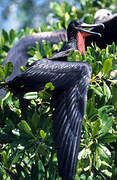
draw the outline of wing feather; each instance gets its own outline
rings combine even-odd
[[[65,90],[56,94],[56,91],[53,97],[53,108],[56,108],[53,112],[53,131],[55,146],[57,150],[58,163],[59,167],[60,176],[65,180],[74,180],[75,176],[76,169],[77,163],[78,153],[80,141],[81,130],[83,117],[85,110],[88,85],[89,81],[89,77],[90,75],[88,73],[83,76],[82,72],[82,78],[78,81],[76,81],[76,84],[68,89]]]

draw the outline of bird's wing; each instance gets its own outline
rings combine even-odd
[[[42,32],[35,34],[27,36],[26,36],[21,39],[15,44],[14,45],[10,50],[8,53],[7,57],[4,63],[3,64],[4,66],[7,62],[11,61],[16,66],[18,61],[20,61],[21,64],[18,64],[18,66],[25,65],[27,64],[27,59],[29,58],[28,49],[30,47],[34,47],[36,46],[36,42],[38,42],[40,45],[40,51],[41,49],[41,42],[45,40],[47,43],[48,41],[52,44],[57,44],[62,41],[67,41],[67,32],[64,30],[59,30],[61,31],[47,32]]]
[[[87,100],[87,92],[90,74],[91,72],[88,74],[89,73],[85,74],[84,72],[84,76],[73,86],[68,89],[58,92],[53,95],[53,100],[52,102],[54,111],[53,112],[53,117],[52,115],[53,123],[53,129],[54,141],[57,152],[59,170],[60,176],[65,180],[74,180],[76,171],[78,155],[78,152],[80,143],[80,139],[82,124],[83,117]],[[83,73],[82,69],[80,73]]]
[[[79,62],[71,62],[57,61],[53,61],[46,59],[42,59],[33,63],[31,67],[30,67],[25,71],[21,74],[17,76],[12,80],[7,82],[8,87],[15,92],[19,92],[20,94],[20,91],[29,92],[34,91],[38,91],[42,90],[45,86],[46,83],[51,82],[52,82],[55,87],[55,89],[64,89],[70,87],[73,83],[74,85],[75,81],[79,78],[79,75],[81,78],[81,68],[82,70],[84,66],[84,69],[87,68],[88,64],[87,63]]]
[[[13,63],[14,66],[13,71],[9,79],[11,80],[12,79],[17,75],[21,73],[20,68],[20,66],[25,66],[27,64],[28,58],[30,57],[29,53],[28,55],[29,47],[35,47],[37,42],[38,42],[40,46],[39,45],[40,52],[42,49],[41,45],[42,41],[49,42],[50,42],[51,45],[56,44],[57,44],[62,41],[67,41],[67,32],[64,30],[59,30],[61,31],[49,32],[42,32],[35,34],[27,36],[24,37],[15,44],[14,45],[9,51],[6,59],[3,64],[4,65],[9,62],[9,61]]]

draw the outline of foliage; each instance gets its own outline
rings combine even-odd
[[[51,94],[54,89],[52,84],[49,82],[41,92],[30,92],[24,95],[26,101],[30,100],[29,107],[22,112],[19,103],[19,99],[10,92],[8,92],[4,98],[0,100],[0,179],[6,180],[15,179],[13,180],[25,179],[42,180],[46,179],[51,180],[60,179],[58,172],[56,152],[53,145],[51,111],[50,106]],[[81,61],[88,61],[91,65],[93,70],[88,93],[88,98],[86,112],[84,117],[82,131],[81,135],[80,152],[79,151],[76,179],[83,180],[93,180],[97,179],[101,180],[106,179],[116,179],[117,173],[117,98],[117,75],[112,72],[117,68],[117,47],[114,43],[101,51],[94,43],[93,48],[88,47],[86,55],[82,54],[81,56],[77,50],[69,55],[68,60]],[[45,25],[41,28],[41,31],[58,29],[66,27],[71,20],[78,17],[83,17],[86,3],[87,1],[82,1],[82,10],[78,11],[74,6],[67,5],[67,3],[59,4],[55,3],[50,5],[54,10],[55,15],[59,20],[56,25],[50,24],[49,26]],[[24,35],[32,34],[36,30],[27,28],[27,29],[16,32],[12,30],[8,33],[3,30],[0,36],[0,63],[2,64],[6,57],[9,49]],[[39,44],[34,48],[30,48],[29,52],[32,57],[29,61],[30,65],[35,60],[40,59],[44,56],[48,57],[52,55],[53,51],[61,49],[62,44],[54,45],[51,50],[49,42],[47,45],[43,42],[42,49],[43,50],[39,51]],[[8,63],[4,67],[0,66],[0,81],[4,81],[4,78],[8,78],[12,70],[12,64]],[[90,17],[86,22],[91,22],[93,17]],[[92,8],[91,4],[88,5]]]

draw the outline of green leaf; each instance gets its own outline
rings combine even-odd
[[[113,117],[109,117],[105,114],[103,117],[103,123],[102,123],[100,132],[102,135],[102,136],[106,134],[108,131],[109,133],[109,131],[111,128],[113,124]]]
[[[28,64],[30,65],[34,62],[38,60],[40,60],[35,56],[31,57],[28,59]]]
[[[24,96],[24,98],[29,100],[33,100],[38,98],[38,92],[28,92],[30,93],[26,93]]]
[[[103,173],[107,176],[111,178],[112,177],[112,173],[108,170],[102,170]]]
[[[55,88],[51,82],[50,82],[45,85],[45,89],[49,89],[49,90],[53,91]]]
[[[80,176],[80,180],[86,180],[86,178],[85,174],[83,174]]]
[[[22,120],[18,125],[19,128],[24,131],[28,134],[32,136],[33,136],[32,130],[31,129],[27,122],[24,120]]]
[[[91,155],[91,150],[88,148],[83,148],[79,153],[78,157],[79,161],[81,159],[85,159],[90,153]]]
[[[114,42],[113,41],[112,45],[108,45],[108,49],[110,54],[116,54],[116,46]]]
[[[9,77],[11,74],[13,70],[13,64],[10,62],[7,63],[7,65],[6,63],[4,67],[5,79]]]
[[[110,59],[106,59],[104,62],[103,66],[103,70],[104,74],[107,74],[112,68],[112,58],[108,58]]]
[[[91,127],[93,136],[100,134],[99,133],[101,122],[102,121],[98,118],[95,122],[93,122]]]
[[[13,129],[12,132],[14,135],[19,136],[20,136],[20,134],[19,129]]]
[[[111,155],[111,153],[107,147],[101,144],[100,143],[98,147],[97,147],[99,155],[100,155],[100,159],[102,157],[105,159],[109,160],[109,159]]]
[[[103,165],[112,169],[112,165],[111,167],[106,161],[102,161],[102,165]]]
[[[9,46],[5,45],[3,45],[2,48],[2,50],[6,52],[7,54],[10,49]]]
[[[39,51],[35,51],[35,55],[38,60],[43,58],[40,52]]]
[[[7,161],[7,155],[5,151],[4,150],[1,154],[3,162],[6,163]]]
[[[3,37],[4,36],[5,41],[8,41],[8,34],[3,28],[2,33]]]
[[[117,111],[117,85],[113,85],[115,86],[112,86],[112,102],[116,109]]]
[[[112,113],[113,109],[113,106],[103,106],[102,108],[98,109],[99,114],[100,118],[101,120],[102,118],[102,123],[100,127],[101,128],[99,132],[99,134],[102,134],[99,136],[103,136],[112,128],[113,122],[113,116],[110,116],[109,113]]]
[[[110,134],[106,134],[104,137],[103,135],[103,138],[99,139],[104,143],[109,143],[116,142],[117,140],[117,135],[112,134],[108,133]]]
[[[87,180],[93,180],[93,177],[91,176],[89,176]]]
[[[0,37],[0,44],[1,46],[4,45],[5,41],[3,34],[1,34]]]
[[[31,126],[34,131],[36,131],[39,125],[39,114],[36,112],[34,112],[31,120]]]
[[[98,159],[96,163],[96,168],[98,171],[101,165],[101,160],[99,156],[98,155]]]
[[[3,66],[0,66],[0,81],[4,81],[4,70]]]
[[[9,39],[10,43],[12,43],[15,37],[15,32],[12,28],[9,33]]]
[[[45,139],[46,135],[46,134],[41,128],[40,133],[40,135],[42,139]]]
[[[95,93],[101,97],[103,96],[103,90],[101,86],[95,87],[97,86],[91,85],[90,86],[92,90],[94,90]]]
[[[28,68],[25,66],[20,66],[20,71],[23,72]]]
[[[108,101],[111,97],[111,93],[110,89],[106,83],[104,82],[103,86],[104,90],[105,100],[107,103]]]

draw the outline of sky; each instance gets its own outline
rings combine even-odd
[[[0,21],[0,32],[3,28],[4,29],[8,32],[11,29],[18,30],[20,27],[20,23],[21,23],[17,17],[18,13],[18,4],[14,3],[15,4],[10,5],[8,17],[4,20],[2,19],[2,15],[5,7],[6,9],[7,5],[8,7],[10,3],[10,0],[0,0],[0,18],[1,16]],[[51,0],[34,0],[35,5],[40,6],[40,9],[43,5],[44,7],[44,4],[48,3],[48,8],[49,10],[49,5],[48,1],[51,2]],[[73,4],[75,2],[77,7],[79,8],[79,3],[74,0],[69,1],[70,4]],[[43,16],[43,14],[39,14],[39,17]],[[17,0],[18,3],[21,3],[19,2],[23,0]],[[61,2],[64,0],[57,0]],[[67,0],[65,1],[69,2]],[[36,17],[35,20],[36,22]],[[38,23],[37,25],[39,25]],[[47,6],[46,7],[47,9]],[[48,14],[47,15],[48,17]],[[39,21],[38,22],[39,24]]]
[[[17,6],[16,5],[12,5],[10,8],[10,13],[7,19],[3,21],[2,20],[1,29],[4,29],[8,31],[13,28],[13,29],[17,30],[20,26],[19,22],[18,24],[17,13]],[[0,8],[0,17],[3,9],[3,8]]]

